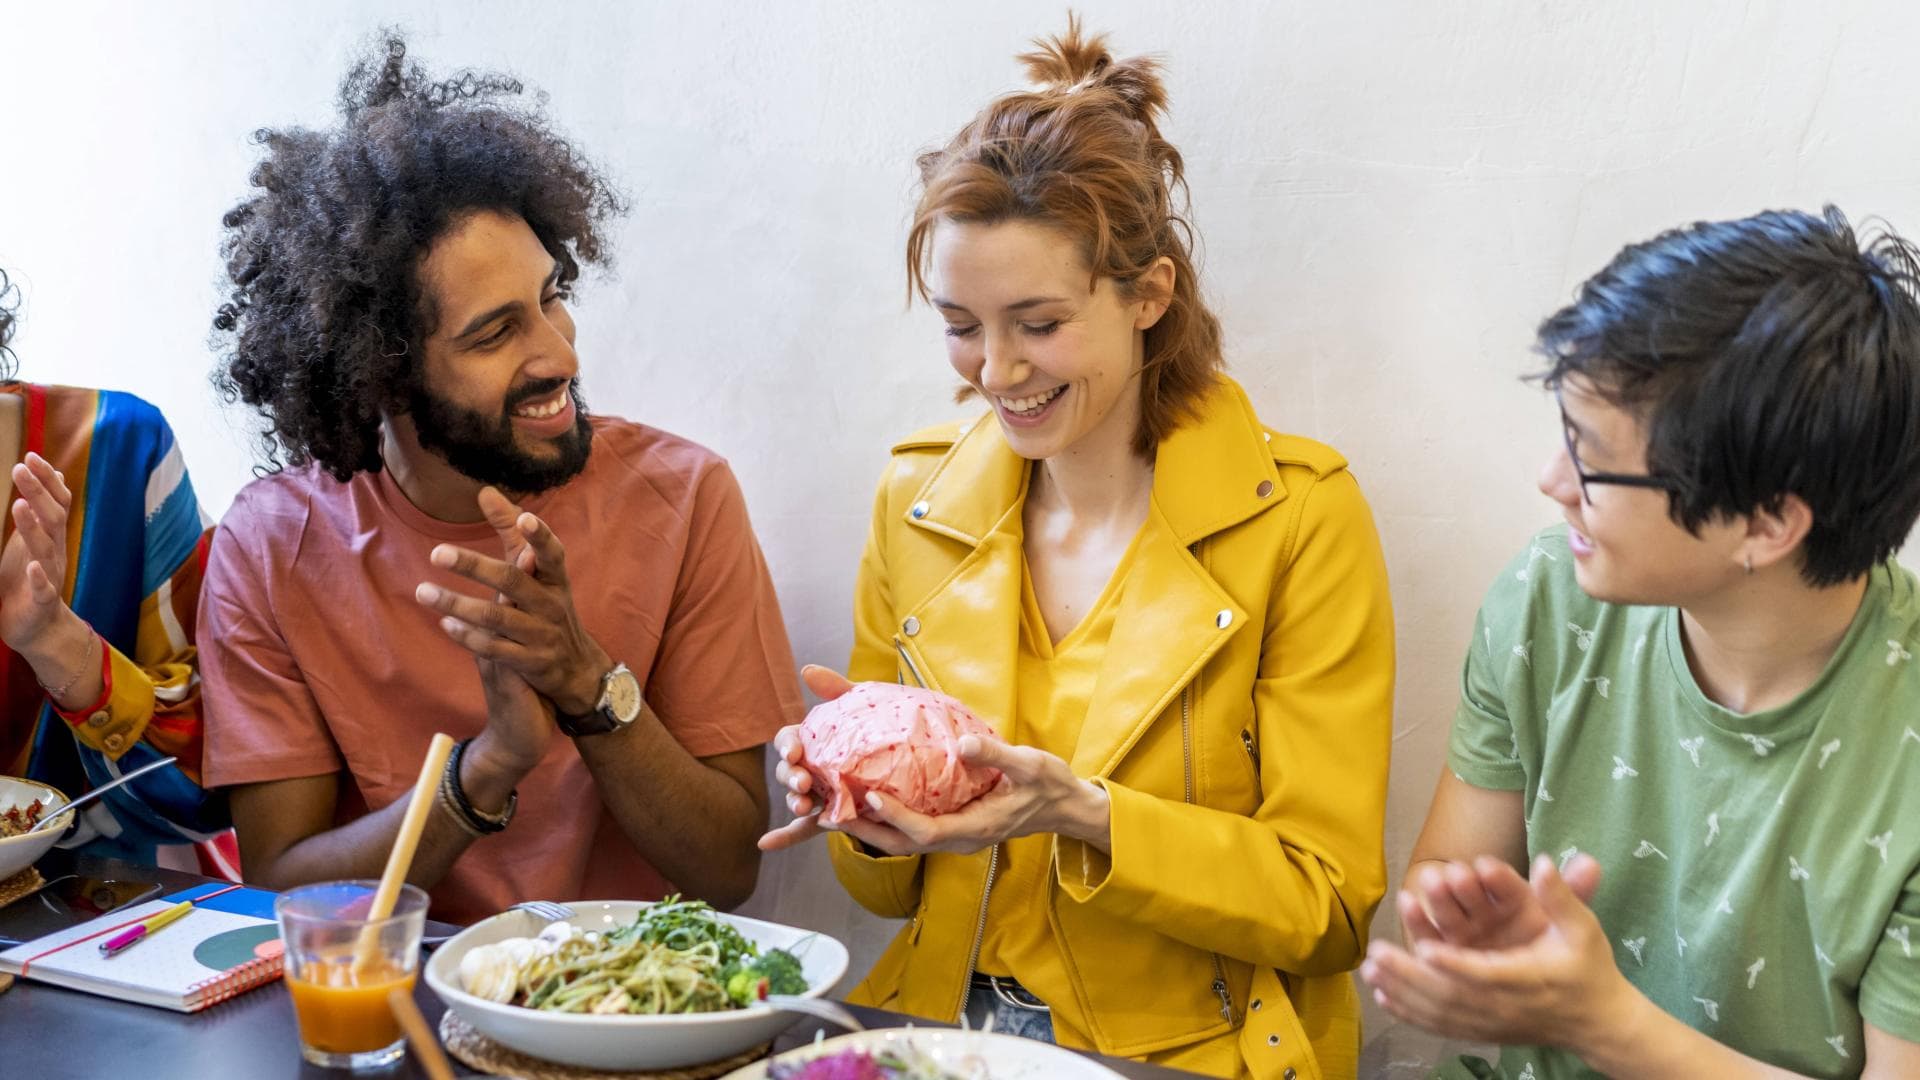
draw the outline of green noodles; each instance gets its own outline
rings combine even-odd
[[[718,977],[725,965],[717,945],[709,942],[684,950],[631,937],[619,941],[611,935],[598,940],[582,936],[567,940],[553,954],[534,958],[520,973],[520,989],[529,1008],[565,1012],[665,1014],[717,1011],[735,1006]]]
[[[771,993],[804,993],[808,988],[797,958],[780,948],[763,951],[704,903],[670,898],[641,912],[632,924],[598,934],[574,930],[547,949],[524,952],[512,971],[511,1002],[544,1011],[601,1014],[661,1014],[710,1012],[743,1007]]]

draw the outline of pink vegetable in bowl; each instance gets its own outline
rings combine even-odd
[[[823,819],[835,823],[850,821],[862,812],[868,791],[878,791],[923,814],[936,815],[956,811],[991,788],[1000,779],[1000,770],[964,763],[957,747],[962,735],[997,740],[999,736],[955,699],[932,691],[886,683],[860,683],[840,697],[812,709],[799,731],[806,765],[812,777],[816,795],[824,800]]]
[[[884,1070],[864,1051],[851,1050],[818,1058],[799,1066],[773,1066],[769,1071],[770,1080],[892,1080],[892,1076]]]

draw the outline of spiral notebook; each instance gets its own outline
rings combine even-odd
[[[274,893],[246,887],[209,884],[115,911],[74,927],[0,952],[0,971],[111,998],[187,1012],[198,1011],[281,977],[281,944],[273,914]],[[98,945],[120,931],[188,899],[195,902],[192,911],[112,957],[103,956]]]

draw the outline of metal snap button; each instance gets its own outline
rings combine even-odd
[[[910,510],[910,514],[915,520],[924,518],[930,510],[929,502],[921,501],[913,505]]]
[[[109,722],[110,718],[108,711],[103,709],[95,712],[88,718],[87,722],[89,726],[96,728],[104,727]]]
[[[128,744],[125,734],[116,733],[106,737],[103,741],[105,749],[113,753],[118,753]]]
[[[1216,616],[1216,627],[1223,630],[1229,627],[1232,623],[1233,615],[1230,610],[1222,609]]]
[[[1278,1046],[1280,1042],[1280,1037],[1276,1034],[1270,1034],[1267,1039],[1268,1046]]]
[[[1272,493],[1274,485],[1271,481],[1262,480],[1256,488],[1256,496],[1263,499],[1269,497]]]
[[[915,617],[910,616],[902,623],[902,629],[905,635],[912,637],[917,635],[921,627],[920,621]]]
[[[1261,999],[1254,999],[1250,1005],[1250,1010],[1257,1012],[1262,1008],[1263,1003]]]

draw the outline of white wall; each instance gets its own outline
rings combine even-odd
[[[597,410],[633,416],[709,443],[735,462],[777,579],[798,656],[836,664],[846,656],[850,585],[872,487],[893,436],[954,414],[935,315],[902,307],[901,248],[915,151],[946,136],[992,95],[1018,85],[1014,55],[1030,36],[1062,27],[1063,11],[1029,3],[375,3],[356,0],[278,13],[260,2],[177,5],[10,4],[0,16],[0,266],[15,271],[29,298],[18,348],[27,378],[129,388],[160,404],[178,428],[205,507],[218,514],[250,474],[243,419],[213,402],[205,333],[217,298],[219,217],[243,192],[257,126],[329,122],[332,90],[356,43],[381,22],[402,22],[429,64],[508,67],[551,95],[551,112],[634,196],[614,277],[588,283],[577,306],[586,387]],[[1272,423],[1326,440],[1347,453],[1372,500],[1391,561],[1402,661],[1388,845],[1393,866],[1403,863],[1441,758],[1458,660],[1479,594],[1498,566],[1552,509],[1531,487],[1536,464],[1557,439],[1549,408],[1520,383],[1533,325],[1624,242],[1679,222],[1830,201],[1920,232],[1920,80],[1911,61],[1920,8],[1900,3],[1440,1],[1173,4],[1139,1],[1080,5],[1122,50],[1164,54],[1174,103],[1170,135],[1186,154],[1205,251],[1205,286],[1227,324],[1232,367]],[[879,928],[851,915],[816,852],[771,860],[754,907],[847,936],[870,958]]]

